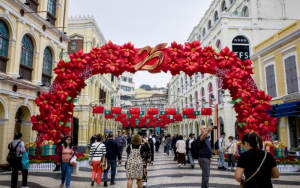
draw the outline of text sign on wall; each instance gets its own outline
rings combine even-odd
[[[245,59],[249,59],[250,57],[250,51],[248,38],[247,40],[246,38],[242,36],[238,36],[234,38],[232,42],[232,51],[236,53],[240,59],[244,61]]]

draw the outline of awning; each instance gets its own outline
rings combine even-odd
[[[276,118],[280,117],[291,116],[300,115],[300,101],[292,101],[294,102],[290,102],[281,104],[272,105],[270,111],[268,111],[266,112],[272,116],[270,117],[276,117]]]

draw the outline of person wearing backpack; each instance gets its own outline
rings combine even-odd
[[[122,155],[124,146],[126,146],[126,142],[125,138],[122,134],[122,131],[120,130],[118,130],[118,135],[116,137],[116,139],[115,139],[118,144],[119,152],[121,156],[121,160],[119,160],[119,162],[118,166],[120,167],[122,162]]]
[[[155,136],[154,134],[155,138],[154,136],[155,140],[155,149],[157,153],[159,151],[160,141],[160,136],[158,135]]]
[[[18,180],[18,173],[20,169],[22,173],[22,188],[27,188],[28,170],[29,169],[24,169],[22,166],[22,159],[23,153],[27,152],[23,141],[21,141],[22,135],[22,133],[16,133],[14,136],[14,140],[8,145],[9,153],[7,157],[7,160],[10,164],[12,168],[11,183],[11,188],[17,188]]]
[[[192,143],[192,150],[194,149],[193,146],[197,146],[196,150],[198,153],[198,161],[199,165],[202,170],[202,178],[201,187],[204,188],[208,188],[209,186],[210,166],[211,161],[212,163],[212,151],[210,141],[209,142],[208,134],[212,131],[214,127],[212,126],[208,128],[204,125],[200,127],[201,134],[202,135],[198,136],[197,140]]]
[[[218,142],[217,146],[219,147],[214,149],[218,150],[219,155],[218,168],[219,169],[227,169],[224,166],[225,160],[224,156],[225,152],[225,138],[226,134],[223,132],[222,131],[221,136],[217,142]]]
[[[154,160],[154,148],[155,138],[151,136],[153,135],[150,133],[149,135],[148,142],[150,146],[151,152],[151,163],[154,164],[152,163]]]

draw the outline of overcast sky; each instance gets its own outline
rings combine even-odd
[[[84,0],[70,0],[69,16],[73,15],[93,15],[99,26],[107,41],[110,40],[114,43],[121,45],[130,41],[134,44],[136,48],[140,48],[149,45],[152,47],[161,43],[169,43],[176,41],[183,44],[188,38],[192,30],[199,22],[208,8],[212,0]],[[143,84],[147,84],[151,86],[165,87],[171,77],[170,73],[151,74],[145,71],[139,71],[134,76],[135,87],[137,88]]]

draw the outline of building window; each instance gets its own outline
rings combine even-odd
[[[183,78],[181,76],[181,92],[183,93],[184,86],[183,85]]]
[[[123,91],[127,91],[130,92],[131,91],[131,87],[123,86],[121,86],[121,88]]]
[[[230,2],[232,5],[235,1],[236,0],[230,0]]]
[[[199,82],[198,81],[198,74],[200,73],[196,73],[194,74],[195,78],[195,83]]]
[[[51,84],[52,72],[52,55],[51,51],[49,47],[47,47],[46,49],[45,47],[43,60],[42,77],[42,83],[45,84],[49,84],[49,85]]]
[[[131,83],[132,83],[132,78],[128,78],[128,82]]]
[[[245,17],[249,17],[249,10],[247,6],[245,6],[242,11],[242,16]]]
[[[185,98],[185,102],[186,106],[185,104],[186,108],[188,108],[188,100],[186,96]]]
[[[201,34],[198,35],[198,39],[200,42],[201,38]]]
[[[202,36],[204,37],[206,33],[206,31],[204,27],[202,31]]]
[[[209,20],[208,25],[208,29],[211,29],[212,26],[211,21],[212,20]]]
[[[219,18],[218,17],[218,12],[216,10],[214,16],[214,21],[217,22]]]
[[[51,14],[55,17],[56,13],[56,0],[48,0],[48,12]]]
[[[289,94],[294,93],[299,91],[298,84],[297,68],[296,63],[296,59],[295,55],[289,57],[284,60],[285,66],[286,81],[287,89],[287,94]]]
[[[193,99],[191,94],[190,97],[190,105],[189,105],[192,109],[193,107]]]
[[[9,32],[8,28],[6,24],[3,20],[0,20],[0,72],[6,72],[6,68],[7,62],[9,59],[7,57],[8,53],[9,39]]]
[[[127,77],[122,76],[122,81],[127,82]]]
[[[213,97],[212,99],[213,92],[213,88],[212,83],[209,83],[209,89],[208,87],[209,93],[209,107],[212,107],[213,103]]]
[[[201,89],[201,95],[202,107],[205,107],[205,91],[203,87]]]
[[[219,40],[217,40],[216,45],[219,50],[223,50],[221,48],[221,41]]]
[[[198,93],[199,92],[195,91],[195,105],[197,111],[198,109]]]
[[[222,102],[222,92],[221,94],[222,88],[222,79],[218,79],[218,104],[222,104],[223,100]]]
[[[204,74],[201,73],[201,79],[205,78],[204,77]]]
[[[37,8],[39,4],[38,1],[39,0],[26,0],[27,3],[29,3],[29,7],[35,12],[37,12]]]
[[[190,85],[192,88],[193,83],[192,85],[193,82],[193,79],[191,75],[190,80]]]
[[[185,73],[185,84],[186,88],[185,89],[187,90],[188,83],[187,79],[187,75]]]
[[[273,97],[277,97],[276,88],[275,71],[275,67],[274,65],[270,65],[265,68],[266,76],[266,82],[268,96],[269,95]]]
[[[33,44],[32,40],[30,36],[26,34],[23,38],[22,41],[21,54],[20,65],[20,69],[19,73],[23,78],[27,80],[31,80],[31,76],[33,68],[32,69],[33,59]]]
[[[115,75],[111,74],[111,82],[114,82],[114,76]]]
[[[226,1],[224,0],[223,1],[221,6],[222,12],[227,10],[226,3]]]

